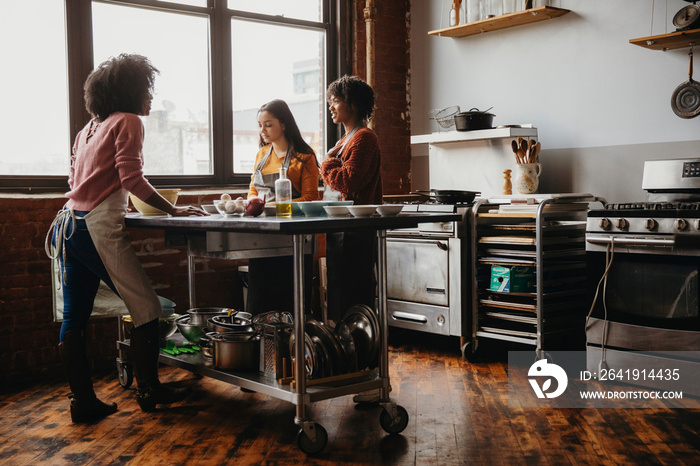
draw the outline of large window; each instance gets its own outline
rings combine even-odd
[[[327,136],[328,114],[325,104],[325,84],[341,73],[338,16],[346,8],[343,0],[64,0],[38,0],[9,3],[0,19],[0,38],[15,72],[4,74],[1,93],[5,109],[1,129],[5,145],[0,151],[0,188],[63,189],[66,184],[72,140],[89,119],[82,97],[82,83],[93,67],[108,58],[123,53],[139,53],[148,57],[161,73],[156,79],[156,92],[150,116],[142,117],[146,130],[144,153],[146,175],[155,185],[210,186],[248,183],[258,145],[257,109],[268,100],[283,99],[288,103],[306,140],[322,157],[329,139],[335,140],[335,135]]]
[[[144,118],[146,125],[146,138],[144,144],[144,170],[147,175],[213,175],[213,156],[212,145],[208,40],[209,34],[207,17],[199,15],[187,15],[109,4],[93,3],[93,28],[94,60],[96,64],[126,51],[136,51],[149,58],[160,72],[156,82],[156,94],[153,101],[150,115]]]
[[[326,106],[323,56],[325,48],[325,35],[321,32],[305,29],[234,19],[232,23],[232,41],[233,57],[232,64],[233,82],[234,172],[252,172],[259,141],[257,117],[257,109],[264,103],[274,99],[286,100],[304,138],[317,153],[321,155]],[[255,38],[253,47],[238,47],[234,44],[245,42],[250,37]]]
[[[70,141],[68,111],[64,9],[63,3],[55,0],[38,0],[30,2],[4,2],[0,16],[0,47],[4,70],[0,76],[0,96],[2,109],[0,119],[0,175],[14,177],[24,175],[46,176],[66,174],[70,151]]]

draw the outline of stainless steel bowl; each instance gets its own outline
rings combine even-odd
[[[195,325],[190,322],[190,315],[185,315],[178,317],[175,321],[176,325],[181,334],[189,341],[193,343],[198,343],[204,334],[207,328],[206,321],[204,325]]]
[[[201,308],[194,308],[187,311],[187,315],[191,317],[189,323],[192,325],[198,325],[206,327],[208,319],[214,316],[224,315],[224,316],[235,313],[236,311],[229,308],[207,307]]]
[[[172,314],[168,316],[159,318],[159,341],[161,347],[165,347],[167,339],[177,331],[176,318],[182,317],[177,314]],[[131,331],[133,328],[133,322],[130,316],[122,316],[122,328],[126,339],[130,339]]]
[[[219,333],[231,332],[232,331],[238,332],[253,333],[255,332],[255,328],[251,320],[240,317],[237,314],[229,316],[215,316],[208,319],[207,326],[209,330]]]

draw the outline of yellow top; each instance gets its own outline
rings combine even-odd
[[[287,172],[287,178],[289,178],[295,190],[302,196],[291,200],[295,202],[318,200],[319,178],[319,170],[316,158],[314,154],[294,154],[297,156],[292,155]],[[282,168],[285,157],[278,157],[273,148],[273,150],[261,171],[262,174],[278,174],[280,168]],[[257,153],[254,166],[257,167],[268,151],[270,145],[269,144],[262,147]],[[252,175],[249,189],[248,198],[259,195],[253,183]]]

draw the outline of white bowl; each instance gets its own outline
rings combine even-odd
[[[327,214],[332,217],[336,217],[347,216],[349,213],[347,206],[341,205],[327,205],[323,207]]]
[[[370,217],[376,211],[377,205],[353,205],[351,206],[347,206],[348,211],[355,217]]]
[[[348,201],[324,201],[325,205],[334,206],[346,206],[353,205],[355,201],[350,200]]]
[[[382,216],[395,216],[399,214],[403,209],[403,205],[399,204],[386,204],[377,206],[377,212]]]

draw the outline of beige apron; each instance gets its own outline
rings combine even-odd
[[[128,203],[128,191],[121,189],[110,196],[84,217],[89,232],[98,253],[112,281],[130,314],[136,327],[161,317],[162,307],[156,294],[138,258],[132,248],[131,243],[126,234],[124,220]]]

